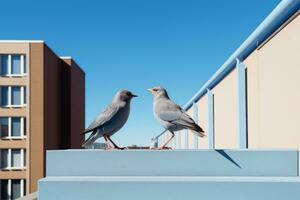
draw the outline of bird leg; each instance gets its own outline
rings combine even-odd
[[[170,132],[172,135],[162,146],[157,149],[161,150],[166,149],[170,149],[170,148],[165,146],[174,138],[175,134],[174,133],[170,131]]]
[[[105,140],[107,145],[107,149],[114,149],[114,148],[110,142],[109,141],[107,136],[105,135],[103,135],[103,136]]]
[[[114,148],[121,150],[125,149],[125,148],[117,146],[111,139],[110,136],[107,136],[107,139],[113,144]]]

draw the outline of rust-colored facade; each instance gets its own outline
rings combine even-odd
[[[79,133],[84,129],[85,113],[85,74],[75,61],[70,58],[57,56],[43,41],[0,41],[0,107],[0,158],[3,159],[0,170],[0,190],[6,190],[12,193],[12,187],[19,184],[20,186],[20,196],[33,192],[37,190],[37,180],[45,176],[45,150],[60,149],[79,148],[84,139]],[[8,197],[13,199],[14,194],[10,194],[12,197]]]

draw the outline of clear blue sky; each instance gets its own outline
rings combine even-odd
[[[57,0],[45,1],[2,1],[0,14],[1,20],[0,39],[35,39],[44,40],[60,56],[72,56],[81,66],[86,73],[86,126],[94,119],[111,100],[116,91],[125,88],[137,93],[140,97],[133,100],[131,115],[126,125],[113,138],[117,143],[122,145],[139,144],[146,145],[150,143],[150,138],[163,130],[153,117],[152,110],[152,96],[147,93],[146,89],[153,86],[160,85],[166,87],[171,97],[180,105],[184,105],[243,41],[272,10],[278,4],[280,0],[229,0],[225,1],[177,0],[142,0],[70,1]]]

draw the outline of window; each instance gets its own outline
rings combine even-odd
[[[8,137],[9,135],[9,121],[8,117],[0,117],[0,137]]]
[[[23,117],[0,117],[0,138],[13,139],[22,139],[26,137],[26,119]]]
[[[12,188],[11,195],[12,199],[15,199],[20,197],[21,195],[21,180],[12,180],[11,183],[11,190]]]
[[[6,200],[11,200],[16,199],[25,195],[25,189],[26,181],[22,179],[10,179],[6,180],[1,180],[0,184],[1,192],[1,199]]]
[[[8,74],[8,55],[2,55],[0,58],[0,62],[1,60],[0,64],[1,66],[0,65],[1,71],[1,76],[7,76]]]
[[[21,118],[17,117],[19,118],[14,117],[12,118],[11,119],[11,136],[14,137],[20,137],[21,135]]]
[[[12,58],[11,70],[11,74],[18,75],[16,74],[21,74],[21,59],[20,55],[13,55]]]
[[[1,76],[22,76],[26,75],[26,68],[25,59],[25,55],[21,55],[16,54],[12,55],[0,55],[0,62]]]
[[[7,168],[9,167],[8,163],[9,157],[8,153],[9,155],[9,151],[6,149],[2,149],[1,151],[0,149],[1,161],[1,169]]]
[[[4,170],[20,170],[25,169],[26,163],[26,150],[24,149],[2,149],[0,150],[1,160],[1,169]]]
[[[21,105],[21,87],[11,87],[11,105]]]
[[[8,106],[9,104],[9,87],[1,87],[1,106]]]
[[[12,149],[11,152],[11,167],[16,168],[20,168],[22,167],[21,160],[21,150],[19,149]]]
[[[9,181],[7,180],[1,180],[1,199],[5,199],[3,200],[9,199],[9,185],[8,187],[9,183],[8,183]]]
[[[26,87],[22,86],[1,86],[0,89],[0,94],[1,96],[0,101],[1,99],[0,105],[3,107],[21,107],[26,106]]]

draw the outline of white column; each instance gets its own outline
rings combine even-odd
[[[24,55],[21,55],[20,58],[20,63],[21,67],[20,65],[21,69],[21,74],[23,77],[24,73],[25,70],[24,69],[25,65],[24,60]]]
[[[12,126],[12,122],[11,117],[8,117],[8,137],[11,137],[12,136],[11,132],[12,132],[11,128]]]
[[[21,149],[21,156],[20,160],[21,168],[24,168],[24,149]]]
[[[21,133],[20,134],[23,139],[24,135],[24,117],[21,117],[20,122],[20,131]]]
[[[8,86],[8,106],[11,106],[12,102],[11,95],[12,95],[11,90],[12,89],[11,86]]]
[[[10,76],[11,76],[11,69],[12,63],[11,62],[12,58],[11,60],[11,55],[8,55],[8,64],[7,75]]]
[[[8,192],[7,190],[8,194],[10,200],[11,198],[11,189],[12,187],[11,186],[12,182],[11,184],[11,179],[9,179],[8,182]]]
[[[20,91],[21,101],[21,106],[24,106],[24,87],[22,87],[24,86],[20,87]]]
[[[12,158],[11,149],[8,149],[8,168],[11,168],[12,167],[12,163],[11,158]]]
[[[20,182],[20,188],[21,186],[20,191],[20,196],[23,197],[24,195],[24,179],[21,179]]]

